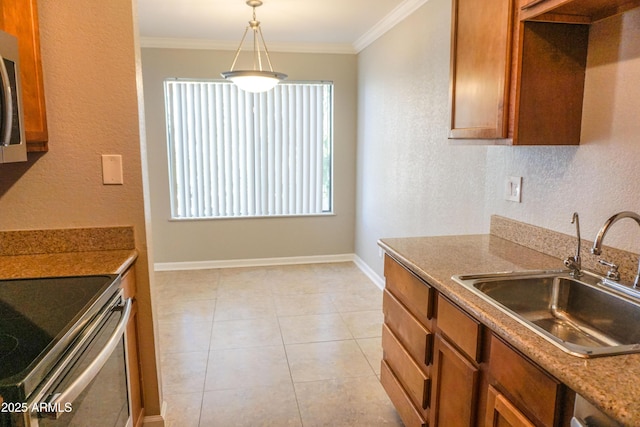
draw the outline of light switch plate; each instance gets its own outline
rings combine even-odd
[[[103,180],[103,184],[108,185],[119,185],[123,184],[122,157],[121,155],[102,155],[102,164]]]
[[[514,202],[521,203],[522,183],[522,177],[517,177],[511,176],[506,178],[505,193],[505,200]]]

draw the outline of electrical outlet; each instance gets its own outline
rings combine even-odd
[[[506,178],[505,185],[505,200],[514,202],[521,203],[522,187],[522,177],[517,177],[511,176]]]

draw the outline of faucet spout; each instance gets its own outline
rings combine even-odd
[[[564,260],[564,265],[571,270],[570,275],[576,277],[580,277],[582,273],[581,272],[581,259],[580,255],[581,249],[581,239],[579,221],[579,216],[577,212],[574,212],[572,218],[571,223],[576,225],[577,244],[576,253],[574,257],[569,257]]]
[[[640,215],[634,212],[628,211],[624,211],[616,214],[607,219],[599,231],[597,235],[592,248],[591,253],[595,255],[601,255],[602,251],[602,246],[603,240],[608,231],[614,223],[622,219],[627,218],[633,219],[640,227]],[[635,278],[633,285],[634,289],[638,287],[640,283],[640,261],[639,259],[638,271]]]

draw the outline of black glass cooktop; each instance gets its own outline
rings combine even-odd
[[[85,321],[82,316],[91,311],[92,307],[99,304],[101,297],[109,287],[113,285],[117,276],[103,275],[99,276],[86,276],[28,279],[0,280],[0,394],[6,394],[9,387],[22,388],[21,395],[30,393],[28,389],[35,387],[61,354],[68,343],[63,341],[73,341],[74,330]],[[30,386],[24,383],[34,383]]]

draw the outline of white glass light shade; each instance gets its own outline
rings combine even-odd
[[[249,70],[239,70],[237,71],[231,71],[220,73],[224,78],[230,80],[242,90],[253,93],[265,92],[270,90],[287,77],[286,74],[271,71]]]

